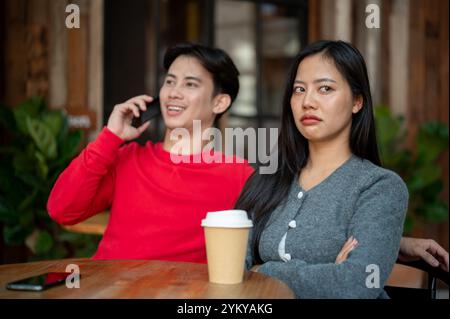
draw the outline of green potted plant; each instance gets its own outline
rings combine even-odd
[[[387,106],[376,106],[375,111],[377,137],[383,166],[396,172],[402,177],[408,188],[410,197],[408,211],[405,222],[404,233],[409,235],[414,227],[428,223],[440,223],[448,218],[448,204],[440,197],[443,189],[443,180],[442,171],[438,161],[440,156],[448,147],[448,126],[438,122],[427,122],[420,125],[412,149],[406,145],[407,132],[404,123],[404,118],[400,116],[394,116]]]
[[[46,204],[50,191],[58,176],[80,149],[83,134],[81,130],[70,131],[67,116],[61,110],[49,110],[42,98],[35,97],[12,109],[4,106],[0,106],[0,125],[6,133],[9,144],[0,148],[0,223],[3,227],[3,240],[7,246],[25,245],[29,250],[29,260],[89,256],[94,252],[99,240],[98,236],[77,234],[68,232],[51,220],[46,210]]]

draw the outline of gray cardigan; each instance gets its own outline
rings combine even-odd
[[[272,214],[261,236],[259,247],[260,256],[264,262],[257,271],[277,278],[289,285],[293,290],[298,298],[388,298],[383,288],[397,258],[408,201],[408,191],[406,185],[398,175],[354,155],[319,184],[307,191],[302,189],[295,178],[287,198]],[[349,255],[346,261],[338,265],[334,261],[345,242],[352,234],[358,241],[358,245]],[[250,234],[246,263],[247,268],[252,267],[251,240],[252,234]],[[284,256],[279,251],[282,245],[285,252]],[[285,246],[281,243],[285,234]]]

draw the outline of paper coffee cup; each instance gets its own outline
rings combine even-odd
[[[242,210],[225,210],[227,211],[208,212],[206,218],[202,220],[201,224],[204,228],[207,254],[209,281],[214,283],[227,284],[234,284],[242,282],[244,272],[249,230],[253,225],[252,221],[247,217],[247,213]]]

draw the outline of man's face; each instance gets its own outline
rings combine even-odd
[[[213,96],[214,86],[212,76],[200,63],[195,57],[181,55],[174,60],[169,69],[165,78],[164,83],[160,90],[160,98],[162,115],[167,129],[185,128],[192,132],[193,120],[201,120],[202,127],[207,127],[212,126],[216,114],[213,111],[215,100]]]

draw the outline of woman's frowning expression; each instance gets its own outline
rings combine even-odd
[[[332,59],[327,57],[322,54],[317,54],[305,58],[299,65],[293,86],[293,92],[291,98],[291,107],[297,128],[303,136],[311,142],[319,142],[332,140],[339,137],[349,139],[352,118],[352,114],[358,112],[362,106],[362,97],[359,96],[355,98],[348,83],[336,67]]]

